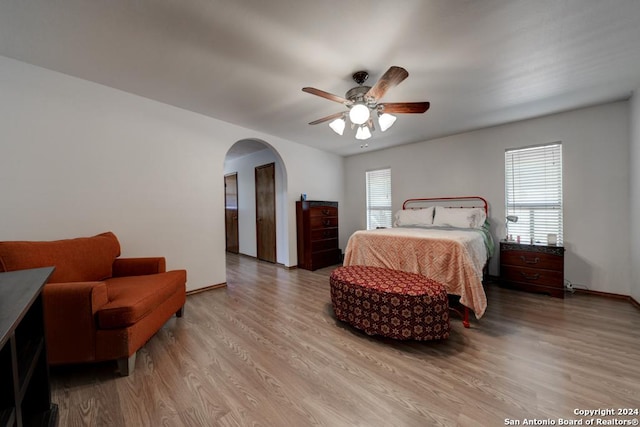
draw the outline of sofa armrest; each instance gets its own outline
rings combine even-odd
[[[113,264],[113,277],[139,276],[142,275],[162,273],[166,271],[166,262],[164,257],[148,257],[144,258],[117,258]]]
[[[95,359],[96,322],[95,317],[96,312],[108,302],[107,290],[105,282],[72,282],[70,283],[49,283],[44,286],[43,293],[44,314],[48,356],[50,363],[55,364],[91,361]]]

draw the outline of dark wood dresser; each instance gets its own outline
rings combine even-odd
[[[0,273],[0,427],[43,426],[55,426],[57,422],[57,405],[51,403],[50,386],[45,341],[42,296],[42,288],[52,272],[54,267],[42,268]]]
[[[341,252],[339,248],[338,237],[338,202],[326,201],[296,201],[298,268],[313,270],[341,263]]]
[[[564,298],[564,248],[560,246],[550,246],[523,244],[500,241],[500,282],[506,286],[534,292],[547,293],[555,297]]]

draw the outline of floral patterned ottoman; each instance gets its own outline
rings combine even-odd
[[[449,337],[449,309],[447,293],[443,285],[422,275],[378,267],[360,266],[342,266],[333,271],[330,276],[331,298],[335,315],[338,319],[348,323],[370,335],[379,335],[396,339],[430,340],[445,339]]]

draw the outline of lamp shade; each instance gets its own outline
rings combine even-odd
[[[355,138],[361,140],[365,140],[371,137],[371,133],[368,127],[366,126],[359,126],[357,130]]]
[[[370,116],[370,110],[366,105],[362,104],[356,104],[349,110],[349,117],[351,122],[359,125],[363,124],[367,122]]]
[[[329,123],[329,127],[335,132],[339,135],[343,135],[343,134],[345,127],[345,120],[342,118],[338,118]]]
[[[393,115],[386,113],[384,113],[379,116],[379,121],[380,129],[381,131],[385,131],[391,127],[393,125],[397,118]]]
[[[369,139],[372,135],[369,128],[370,127],[362,126],[363,139]]]

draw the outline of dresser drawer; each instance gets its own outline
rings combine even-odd
[[[513,250],[511,251],[502,251],[500,254],[501,264],[506,265],[558,271],[562,271],[563,267],[563,258],[560,256],[544,253],[528,251]]]
[[[335,249],[325,251],[312,253],[311,257],[310,268],[312,270],[338,264],[340,263],[340,250]]]
[[[310,238],[311,242],[319,240],[329,239],[333,239],[338,237],[338,228],[322,228],[311,230],[310,234]]]
[[[310,217],[310,228],[313,229],[332,228],[338,226],[338,218],[334,216],[335,217],[323,216]]]
[[[314,217],[322,217],[333,216],[338,217],[338,211],[337,207],[329,206],[314,206],[309,209],[309,216],[313,218]]]
[[[332,249],[337,250],[338,246],[338,238],[334,239],[311,241],[311,252],[314,253]]]
[[[537,268],[520,267],[516,267],[502,264],[500,274],[501,279],[510,282],[516,282],[534,285],[541,285],[543,286],[562,289],[564,284],[563,275],[562,271],[545,270]]]

